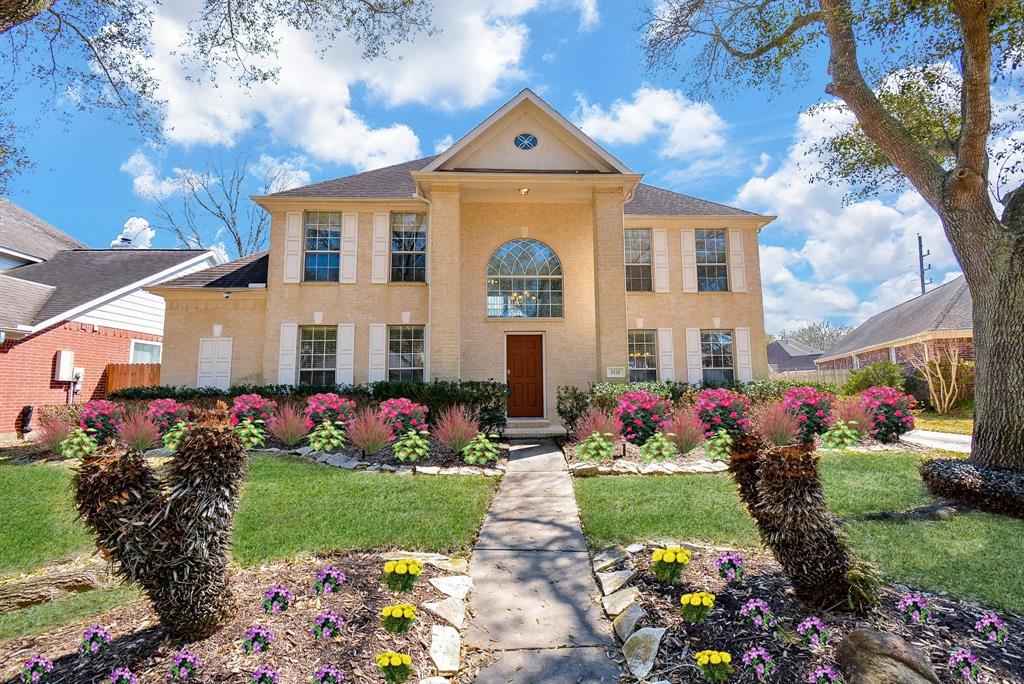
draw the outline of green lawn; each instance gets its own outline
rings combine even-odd
[[[0,615],[0,640],[23,636],[44,631],[52,627],[101,614],[115,607],[129,603],[139,597],[135,590],[125,585],[115,585],[109,588],[97,589],[69,595],[56,600]]]
[[[932,590],[945,591],[1018,612],[1024,611],[1024,546],[1024,521],[974,512],[945,521],[904,523],[852,521],[843,527],[857,554],[877,563],[889,579]],[[756,530],[737,497],[733,483],[727,474],[677,477],[607,477],[576,480],[576,491],[586,536],[593,547],[666,538],[745,546],[758,545]],[[835,514],[851,520],[868,513],[906,509],[927,503],[931,500],[916,474],[919,455],[907,453],[865,453],[847,452],[823,457],[822,476],[830,506]]]
[[[944,415],[931,412],[923,412],[915,416],[915,427],[918,429],[959,434],[968,435],[973,434],[973,419],[970,414],[965,416],[956,414]]]

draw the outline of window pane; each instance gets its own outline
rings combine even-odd
[[[726,330],[703,330],[701,334],[701,348],[704,383],[712,385],[720,385],[732,383],[734,378],[733,341],[732,331]]]
[[[311,282],[339,282],[340,266],[340,251],[342,231],[341,224],[341,214],[337,212],[306,212],[304,231],[304,280]]]
[[[394,381],[423,381],[425,364],[425,329],[421,326],[389,326],[388,331],[388,355],[387,359],[388,379]]]
[[[333,326],[304,326],[300,328],[299,353],[299,384],[331,385],[336,383],[336,342],[337,328]]]
[[[624,233],[624,244],[626,271],[626,291],[653,291],[653,285],[652,277],[651,234],[650,229],[626,229]]]
[[[487,292],[487,316],[500,318],[563,317],[562,272],[560,261],[549,247],[535,240],[521,239],[506,243],[497,249],[488,265]]]
[[[629,382],[657,381],[657,365],[656,332],[652,330],[628,330],[627,335],[629,366]]]
[[[391,282],[425,282],[426,276],[426,215],[422,213],[391,213]]]
[[[132,345],[130,363],[139,364],[145,364],[160,363],[162,349],[161,345],[142,342],[138,341],[134,341]]]
[[[695,230],[697,274],[699,291],[728,291],[728,266],[726,252],[726,232],[723,228],[718,230]]]

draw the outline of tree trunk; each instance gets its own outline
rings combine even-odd
[[[15,27],[31,20],[51,7],[55,0],[1,0],[0,5],[0,35]]]

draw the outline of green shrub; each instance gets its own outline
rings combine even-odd
[[[801,387],[808,386],[828,394],[836,394],[838,390],[836,383],[807,381],[794,381],[763,378],[744,383],[739,387],[739,391],[747,396],[755,403],[769,403],[779,401],[787,391],[794,387]]]
[[[846,449],[859,444],[862,438],[862,434],[855,425],[848,424],[841,420],[837,420],[822,436],[822,444],[825,448],[832,449]]]
[[[881,361],[869,365],[857,370],[853,371],[842,387],[842,393],[846,395],[856,395],[872,387],[884,386],[891,387],[900,391],[904,391],[906,384],[906,377],[900,365],[889,361]]]
[[[488,435],[484,433],[480,433],[467,445],[463,451],[464,462],[471,464],[484,465],[491,461],[497,461],[500,455],[500,447],[497,441],[497,435]]]
[[[640,454],[646,461],[659,461],[673,458],[677,455],[678,451],[672,441],[662,432],[657,432],[648,439],[640,448]]]
[[[590,398],[587,392],[574,386],[561,386],[557,388],[556,403],[556,410],[568,434],[572,434],[590,408]]]
[[[337,426],[329,420],[324,420],[309,433],[307,440],[310,447],[316,452],[331,453],[341,448],[345,443],[345,437],[343,431]]]
[[[674,403],[687,393],[690,387],[687,383],[672,381],[652,381],[648,382],[618,383],[598,383],[591,385],[589,392],[590,405],[609,412],[617,406],[619,397],[628,392],[644,391]]]
[[[614,454],[614,444],[609,438],[611,434],[604,434],[597,432],[593,432],[576,446],[576,454],[579,459],[583,461],[600,461],[613,458]]]
[[[250,450],[262,447],[265,443],[265,435],[262,429],[250,419],[245,418],[236,425],[234,429],[238,439],[242,446],[246,450]]]
[[[95,452],[97,448],[97,444],[94,438],[81,428],[75,428],[64,440],[59,443],[59,452],[66,458],[82,458]]]
[[[716,434],[706,439],[704,443],[705,453],[706,457],[711,460],[728,460],[731,456],[731,450],[733,442],[732,438],[726,430],[720,429]]]
[[[394,443],[393,450],[393,454],[399,461],[404,462],[408,461],[415,462],[421,458],[425,458],[429,453],[430,447],[427,437],[427,431],[411,429],[406,432]]]

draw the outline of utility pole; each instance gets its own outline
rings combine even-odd
[[[930,250],[925,253],[923,246],[923,239],[919,232],[917,235],[919,259],[919,273],[921,293],[923,296],[926,292],[926,286],[934,282],[929,276],[926,281],[926,272],[931,270],[933,266],[929,263],[926,268],[924,258],[930,255]]]

